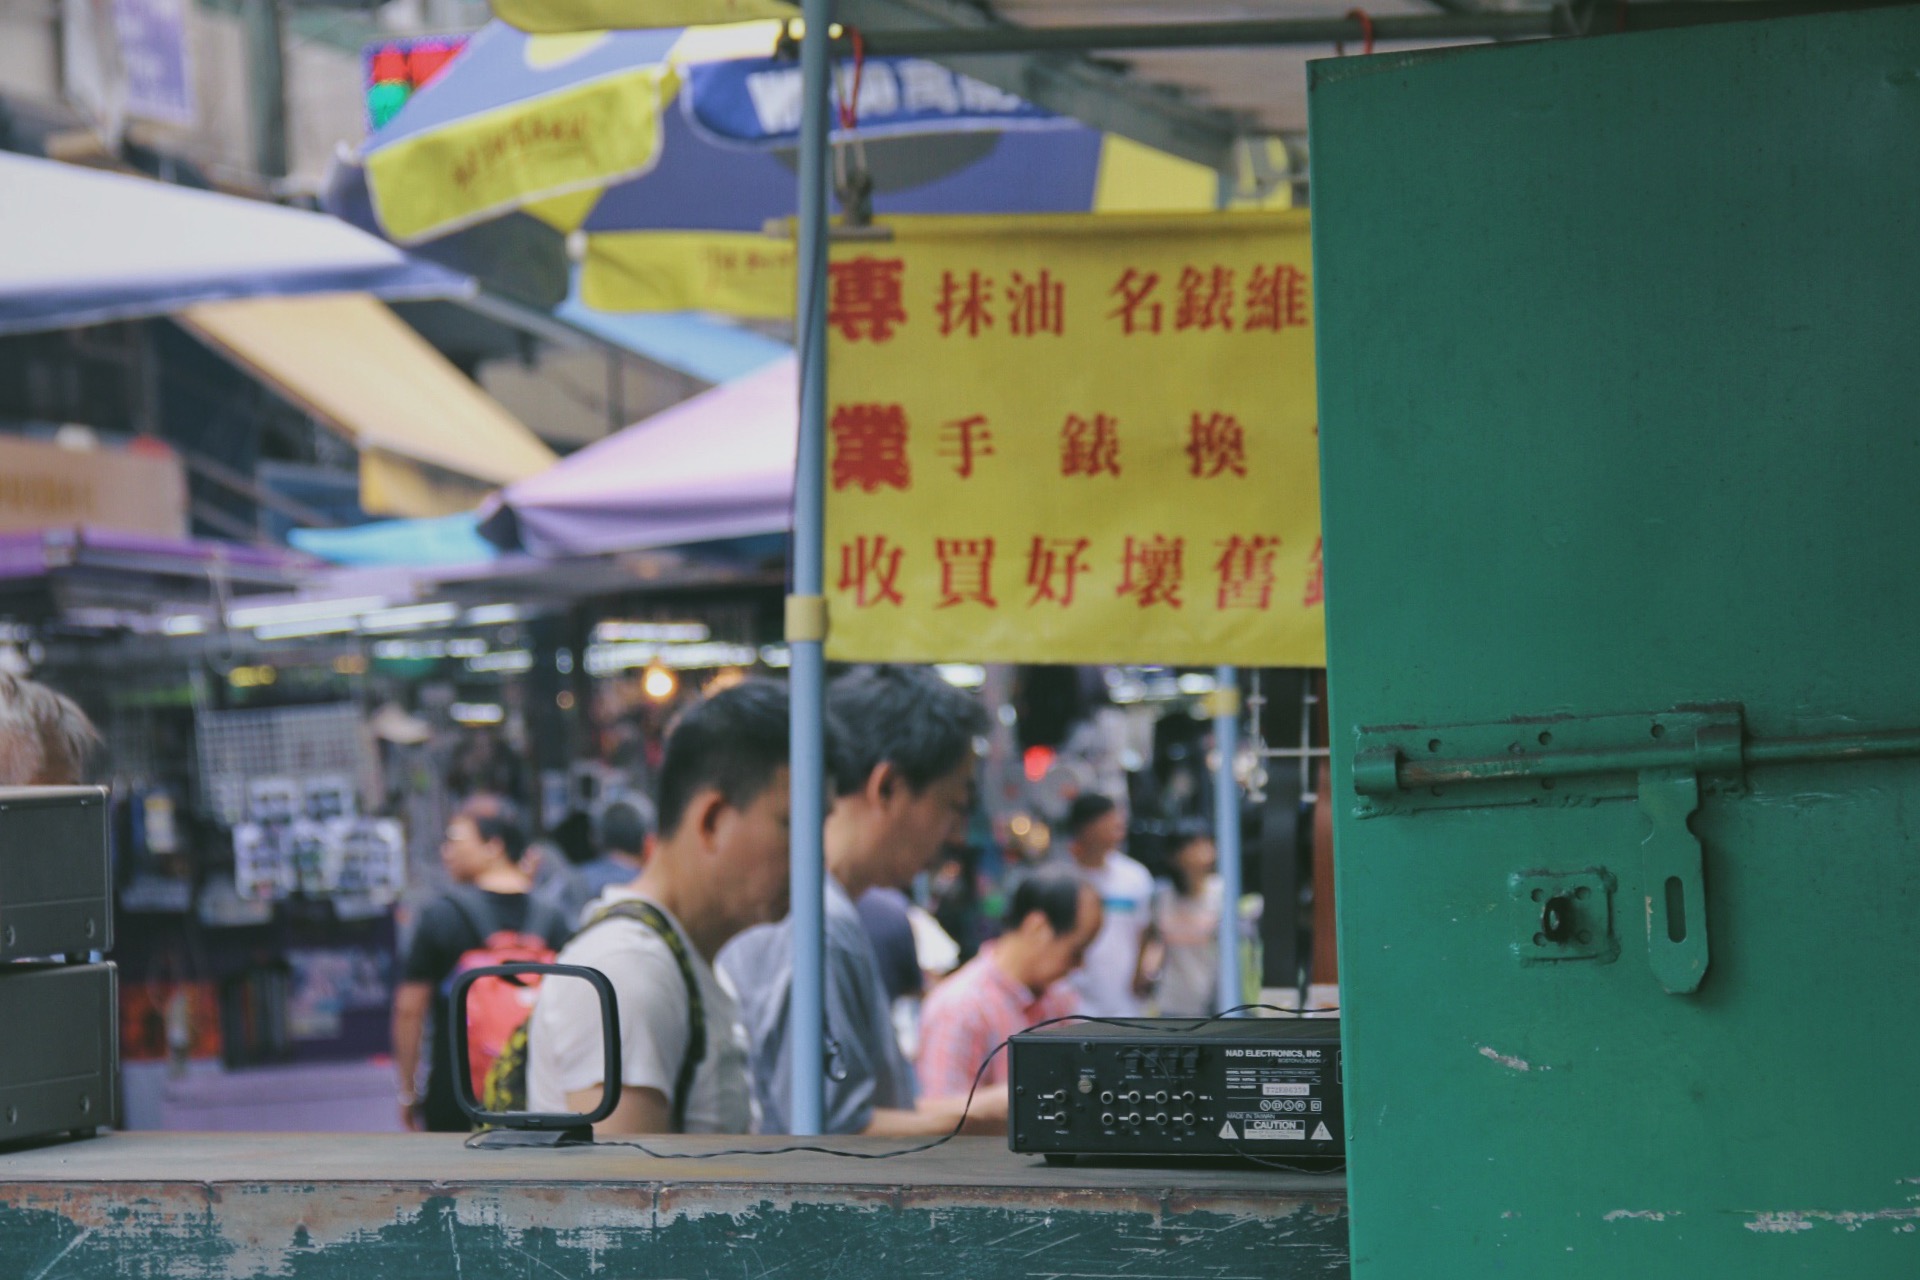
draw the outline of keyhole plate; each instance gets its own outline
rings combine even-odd
[[[1616,879],[1602,867],[1570,872],[1533,870],[1512,874],[1508,880],[1512,953],[1520,963],[1528,965],[1580,961],[1607,963],[1617,958],[1620,950],[1614,923],[1613,901]]]

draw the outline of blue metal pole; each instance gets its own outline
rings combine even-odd
[[[1220,764],[1215,773],[1215,839],[1221,883],[1221,912],[1218,928],[1218,1009],[1224,1011],[1244,1002],[1240,956],[1239,901],[1242,894],[1242,857],[1239,791],[1232,768],[1237,751],[1239,699],[1236,667],[1224,665],[1216,669],[1214,741]]]
[[[788,612],[791,659],[791,818],[790,881],[793,949],[791,1003],[791,1131],[802,1136],[821,1134],[824,1121],[824,873],[823,828],[826,788],[824,738],[824,499],[826,388],[827,203],[831,0],[803,0],[805,29],[801,47],[803,105],[798,164],[797,328],[801,360],[798,445],[792,546],[793,596]]]

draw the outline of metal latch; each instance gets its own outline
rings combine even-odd
[[[1566,716],[1435,727],[1399,726],[1360,729],[1353,764],[1358,817],[1373,818],[1444,808],[1583,803],[1601,799],[1636,798],[1652,829],[1642,845],[1649,964],[1666,992],[1683,995],[1698,990],[1709,964],[1703,849],[1688,824],[1704,793],[1737,794],[1744,790],[1746,769],[1779,764],[1833,763],[1920,755],[1920,730],[1904,729],[1755,740],[1747,737],[1740,705],[1684,707],[1657,713],[1579,718]],[[1556,903],[1547,871],[1516,876],[1522,961],[1609,958],[1580,941],[1578,896]]]

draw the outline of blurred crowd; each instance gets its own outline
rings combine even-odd
[[[788,901],[790,828],[787,691],[774,682],[748,680],[683,708],[650,769],[651,795],[631,794],[605,807],[560,857],[534,855],[513,801],[490,789],[471,793],[447,824],[441,856],[453,888],[420,911],[395,1001],[394,1040],[402,1114],[414,1128],[464,1130],[471,1123],[455,1099],[456,1039],[465,1041],[469,1088],[491,1110],[592,1113],[610,1093],[615,1105],[596,1127],[601,1134],[790,1132],[793,974]],[[986,892],[959,849],[978,804],[980,753],[989,725],[977,699],[921,667],[881,666],[854,669],[828,686],[825,913],[825,1130],[898,1136],[1004,1131],[1008,1110],[1005,1038],[1055,1017],[1212,1013],[1220,887],[1205,826],[1178,826],[1164,882],[1124,852],[1128,815],[1115,795],[1083,790],[1055,817],[1056,847],[1018,865],[994,891],[998,918],[985,918]],[[587,982],[555,976],[534,985],[484,977],[470,984],[464,1019],[456,1019],[448,994],[462,970],[510,959],[551,959],[601,972],[614,992],[621,1078],[608,1090],[601,997]]]

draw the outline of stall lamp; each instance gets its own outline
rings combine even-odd
[[[642,681],[642,689],[646,696],[655,701],[664,701],[673,696],[678,686],[678,680],[672,671],[661,665],[652,665],[645,671]]]
[[[161,629],[164,634],[170,636],[190,636],[204,634],[208,628],[208,620],[201,616],[192,614],[170,615],[163,620]]]
[[[469,725],[483,725],[498,724],[504,721],[504,709],[500,704],[480,703],[454,703],[451,707],[449,713],[452,719],[459,723]]]
[[[254,632],[256,640],[267,641],[349,633],[355,629],[354,619],[348,618],[320,619],[255,625]]]
[[[366,633],[398,632],[442,625],[453,621],[461,615],[459,607],[450,603],[432,603],[371,611],[360,618],[359,629]]]
[[[227,615],[228,624],[235,627],[256,627],[307,622],[323,619],[350,619],[356,615],[383,608],[388,602],[385,597],[372,596],[306,601],[269,605],[247,606],[230,610]]]

